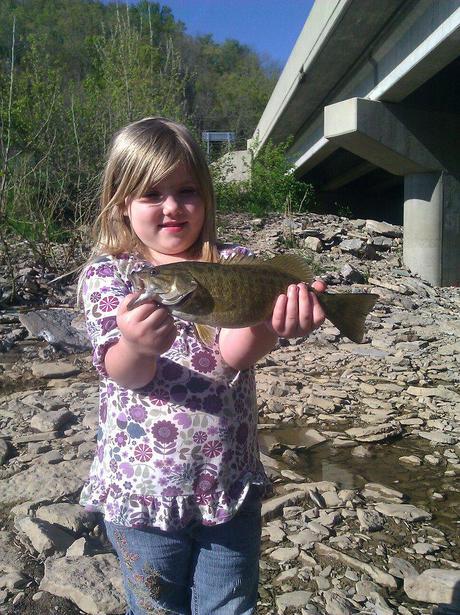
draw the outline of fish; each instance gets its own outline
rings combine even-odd
[[[155,266],[146,263],[139,271],[132,271],[128,276],[134,290],[140,293],[128,303],[128,310],[147,302],[156,302],[168,308],[174,317],[194,323],[198,336],[205,345],[211,345],[215,337],[216,328],[242,328],[256,325],[269,319],[278,296],[286,292],[289,285],[303,282],[308,285],[312,283],[314,275],[308,261],[299,255],[286,253],[267,259],[238,254],[215,263],[196,261],[183,261]],[[314,292],[328,319],[338,328],[341,333],[356,343],[362,343],[365,331],[365,319],[376,303],[378,295],[370,293],[339,293],[319,292],[310,286],[309,291]]]

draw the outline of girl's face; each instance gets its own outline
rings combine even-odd
[[[186,166],[182,163],[169,175],[149,190],[147,194],[138,198],[131,197],[126,199],[126,212],[134,232],[147,249],[152,261],[157,264],[161,264],[190,258],[189,251],[198,238],[204,224],[205,208],[197,183]]]

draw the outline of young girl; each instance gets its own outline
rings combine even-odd
[[[82,274],[82,291],[88,330],[94,347],[94,364],[101,377],[100,420],[96,456],[80,502],[89,509],[103,512],[108,535],[119,556],[130,615],[166,613],[235,615],[253,613],[256,605],[261,524],[261,495],[268,482],[258,455],[254,363],[273,349],[278,337],[304,336],[321,324],[325,317],[314,294],[304,285],[293,286],[277,299],[270,322],[247,328],[218,330],[212,348],[200,344],[192,324],[173,318],[166,308],[154,303],[126,309],[134,295],[126,274],[147,262],[157,265],[188,259],[211,261],[247,251],[243,248],[219,247],[216,240],[214,195],[209,171],[201,150],[184,126],[162,118],[145,118],[117,132],[110,149],[104,175],[95,255]],[[316,281],[315,288],[322,291],[326,285]]]

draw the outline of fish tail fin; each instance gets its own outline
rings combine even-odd
[[[194,326],[198,338],[203,344],[208,347],[212,347],[214,343],[216,335],[216,329],[212,326],[201,324],[195,324]]]
[[[344,335],[357,344],[362,342],[365,330],[365,321],[368,314],[374,306],[379,296],[375,294],[367,293],[346,293],[340,294],[316,293],[318,300],[324,311],[327,317],[340,331]]]

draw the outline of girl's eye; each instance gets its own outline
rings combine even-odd
[[[144,198],[148,199],[150,201],[155,202],[159,202],[163,199],[162,194],[156,191],[151,191],[144,195]]]
[[[186,187],[181,190],[182,195],[183,194],[187,194],[190,195],[195,194],[197,193],[197,189],[194,187]]]

